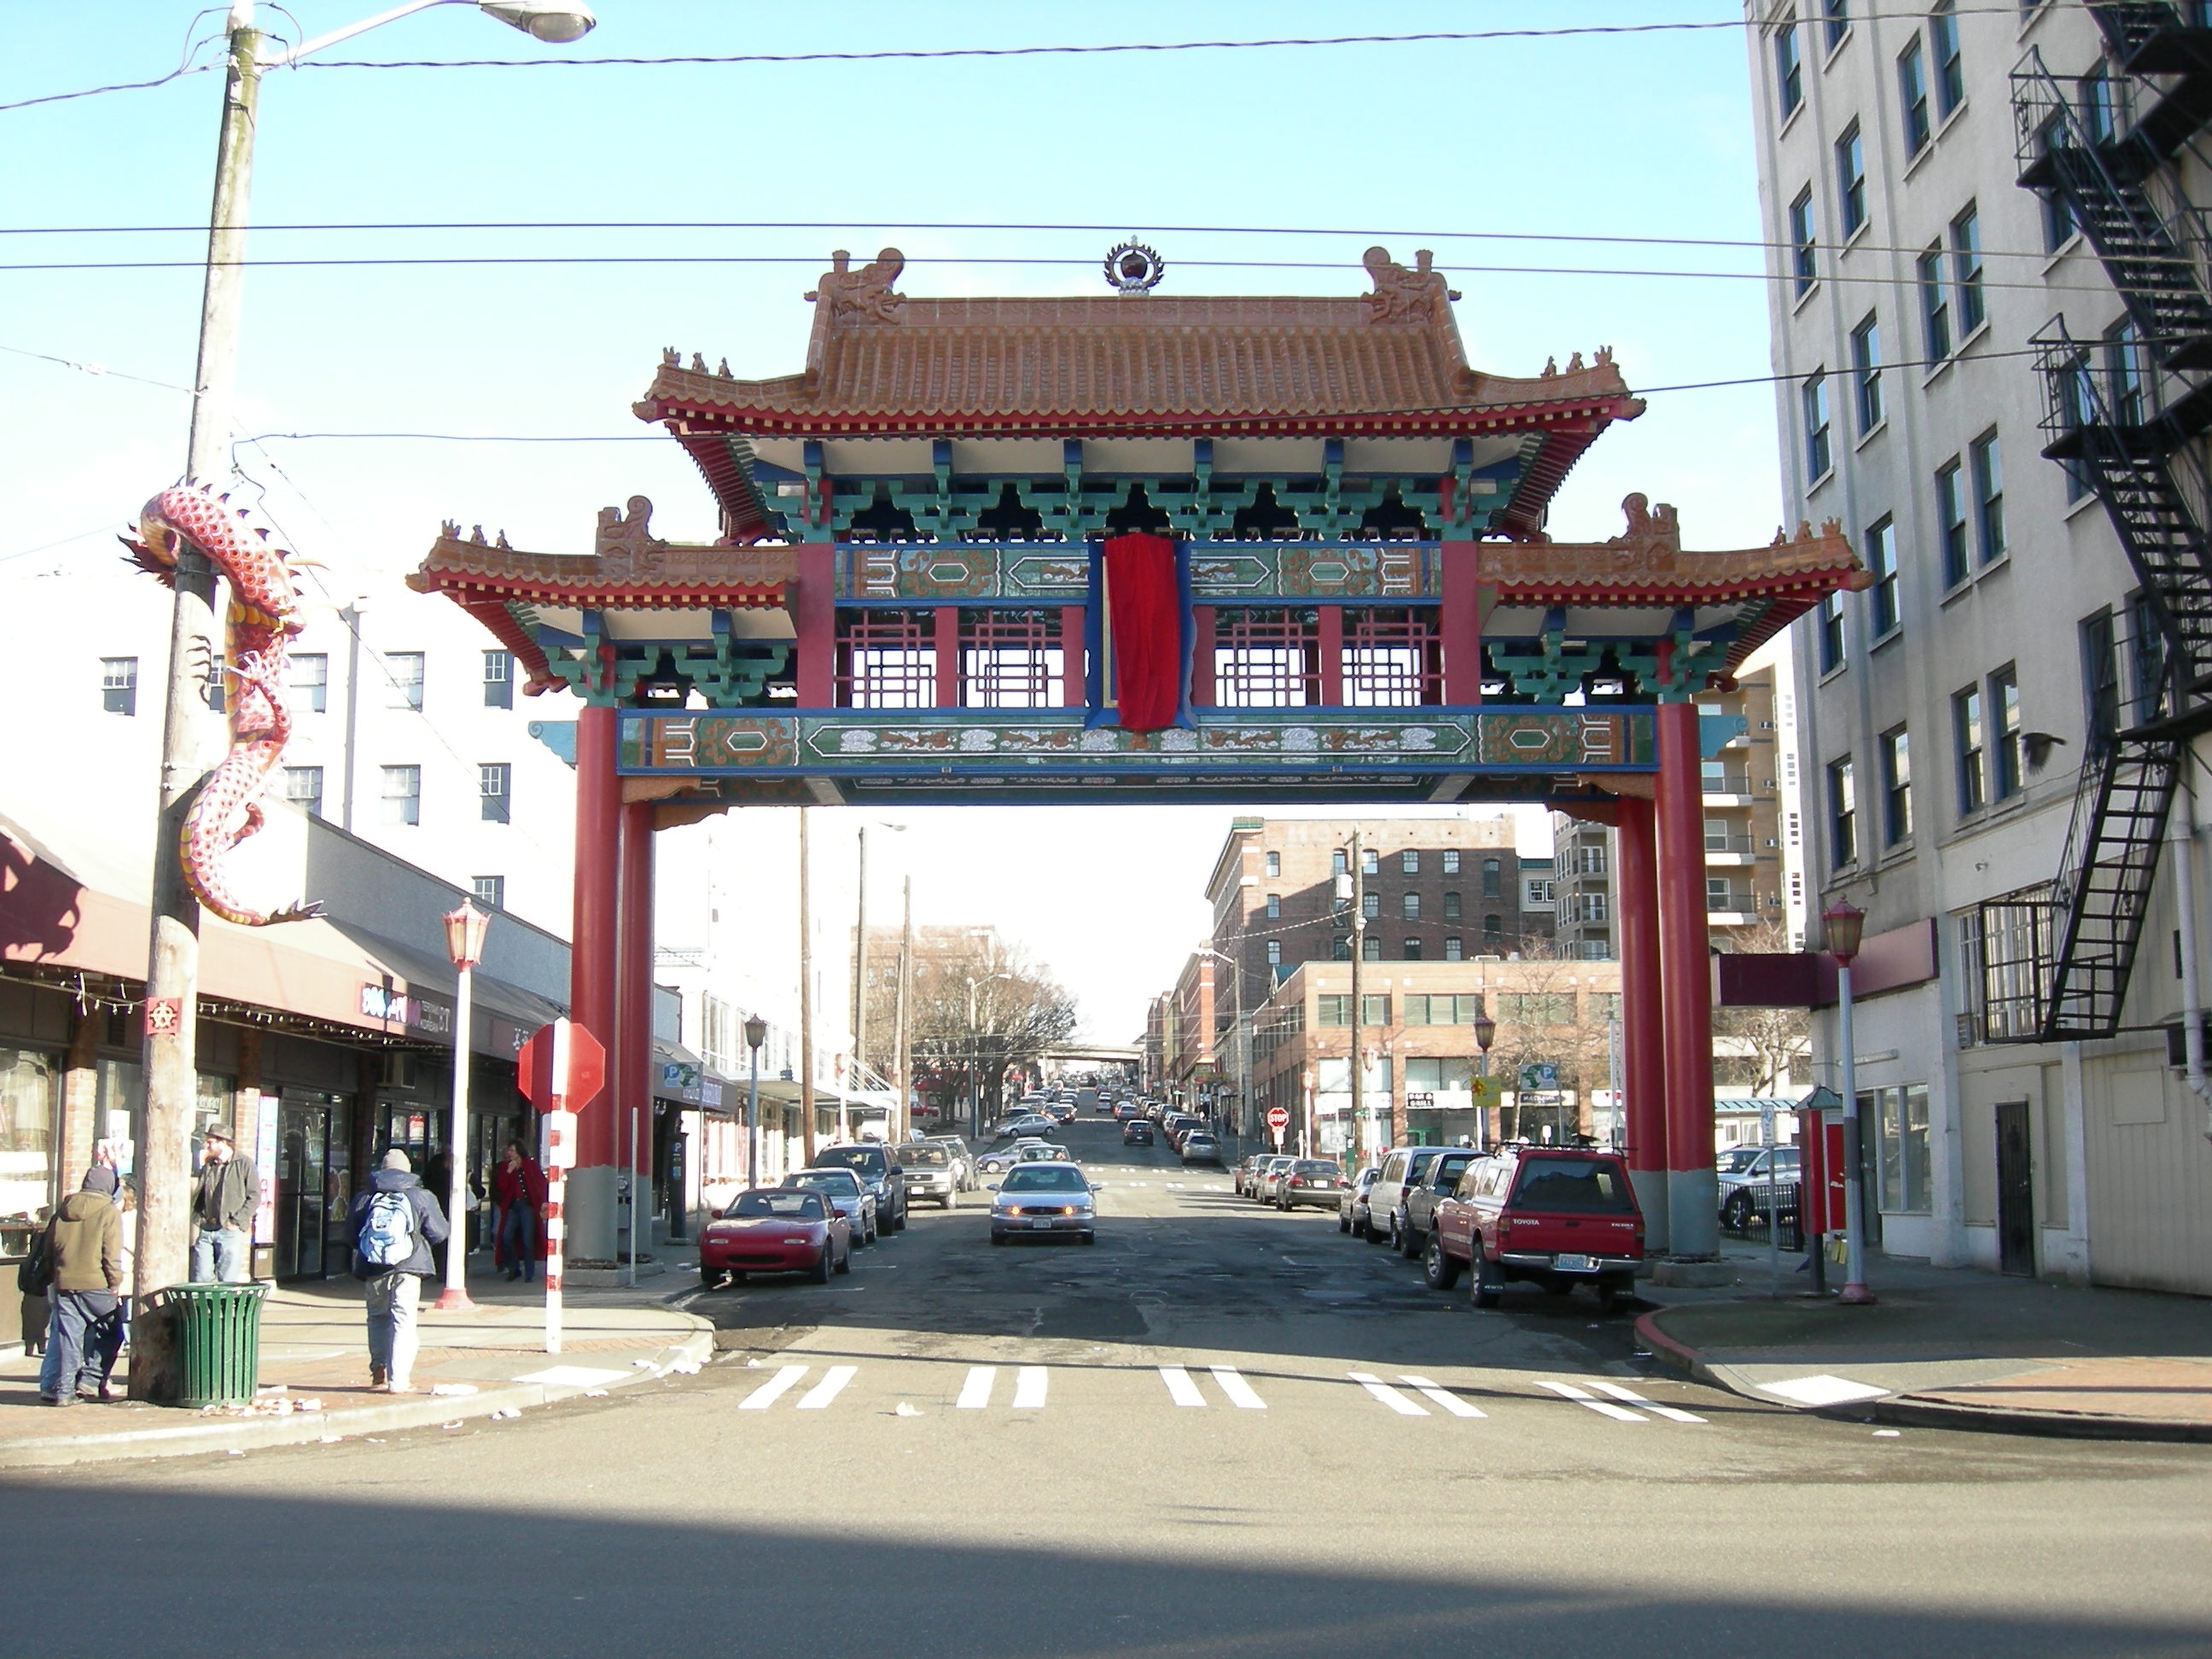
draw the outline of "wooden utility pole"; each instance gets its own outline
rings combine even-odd
[[[1363,1154],[1363,971],[1365,926],[1362,834],[1355,828],[1351,839],[1348,857],[1350,869],[1352,915],[1349,1067],[1349,1119],[1343,1158],[1347,1175],[1359,1168]]]
[[[852,1018],[854,1065],[851,1092],[866,1087],[866,1066],[867,988],[866,968],[868,949],[866,897],[867,865],[867,825],[864,823],[859,827],[855,946],[854,960]],[[845,1098],[840,1098],[839,1121],[841,1139],[849,1138]]]
[[[803,1116],[803,1140],[807,1164],[813,1164],[817,1142],[817,1116],[814,1091],[813,965],[810,884],[810,809],[802,805],[799,810],[799,905],[800,1007],[800,1101]]]
[[[897,969],[895,1024],[895,1060],[897,1105],[894,1118],[894,1133],[901,1140],[911,1135],[911,995],[914,939],[912,903],[912,880],[910,873],[904,878],[902,935]]]

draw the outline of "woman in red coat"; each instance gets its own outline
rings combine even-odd
[[[544,1253],[544,1210],[547,1200],[547,1182],[540,1166],[526,1154],[519,1142],[510,1140],[494,1176],[493,1193],[495,1211],[495,1263],[509,1280],[533,1281]]]

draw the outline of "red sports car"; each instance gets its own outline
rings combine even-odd
[[[851,1225],[819,1193],[788,1188],[757,1188],[742,1193],[702,1233],[700,1243],[700,1272],[702,1289],[718,1289],[726,1276],[738,1282],[752,1273],[804,1273],[821,1284],[851,1269]]]

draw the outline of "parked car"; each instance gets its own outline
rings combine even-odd
[[[1194,1115],[1174,1113],[1165,1116],[1162,1126],[1169,1144],[1179,1151],[1183,1135],[1203,1127],[1204,1120]]]
[[[1370,1166],[1348,1181],[1339,1195],[1340,1231],[1348,1233],[1364,1240],[1368,1237],[1370,1227],[1369,1194],[1380,1170],[1376,1166]]]
[[[1273,1154],[1261,1164],[1251,1183],[1251,1196],[1259,1202],[1271,1205],[1276,1202],[1277,1195],[1276,1188],[1281,1179],[1298,1159],[1290,1155]]]
[[[1255,1152],[1247,1155],[1239,1160],[1233,1171],[1232,1186],[1236,1194],[1242,1196],[1256,1196],[1256,1179],[1259,1170],[1269,1158],[1279,1155],[1268,1152]]]
[[[1565,1294],[1579,1284],[1591,1284],[1606,1309],[1632,1289],[1634,1273],[1644,1255],[1644,1224],[1624,1160],[1609,1150],[1511,1146],[1480,1158],[1468,1166],[1454,1194],[1438,1206],[1424,1257],[1425,1277],[1432,1288],[1449,1289],[1463,1270],[1473,1273],[1472,1298],[1478,1308],[1497,1307],[1504,1285],[1517,1280],[1534,1282],[1551,1292]]]
[[[989,1236],[994,1245],[1003,1245],[1012,1237],[1074,1237],[1083,1244],[1095,1244],[1097,1212],[1094,1188],[1081,1170],[1072,1164],[1040,1163],[1012,1170],[1003,1183],[994,1185]]]
[[[987,1152],[978,1161],[979,1170],[986,1175],[1004,1173],[1021,1164],[1033,1162],[1072,1161],[1068,1150],[1063,1146],[1035,1139],[1025,1139]]]
[[[1042,1113],[1028,1113],[1005,1121],[997,1130],[995,1138],[1001,1140],[1050,1134],[1056,1132],[1060,1126],[1056,1120]]]
[[[1301,1206],[1336,1208],[1346,1182],[1340,1166],[1331,1160],[1295,1160],[1289,1169],[1279,1175],[1275,1183],[1275,1201],[1278,1207],[1286,1212]]]
[[[702,1289],[714,1291],[726,1280],[741,1282],[754,1273],[802,1273],[823,1284],[835,1273],[850,1273],[854,1235],[850,1222],[818,1193],[777,1188],[744,1191],[702,1231],[699,1247]]]
[[[1178,1149],[1183,1165],[1210,1164],[1216,1168],[1221,1167],[1221,1152],[1218,1139],[1211,1132],[1202,1128],[1193,1128],[1185,1133]]]
[[[1152,1125],[1139,1119],[1125,1123],[1121,1138],[1124,1146],[1149,1146],[1154,1144],[1155,1137]]]
[[[1447,1149],[1422,1165],[1417,1178],[1407,1180],[1395,1212],[1390,1218],[1390,1231],[1400,1255],[1409,1260],[1420,1260],[1437,1202],[1455,1191],[1466,1168],[1482,1154],[1468,1148]]]
[[[1440,1146],[1402,1146],[1389,1151],[1382,1160],[1380,1172],[1370,1193],[1370,1242],[1388,1243],[1394,1249],[1399,1245],[1398,1224],[1407,1187],[1418,1184],[1429,1164],[1449,1150]]]
[[[879,1236],[879,1214],[875,1198],[868,1192],[856,1172],[846,1168],[807,1168],[791,1173],[783,1184],[787,1188],[817,1193],[849,1222],[852,1244],[856,1248],[873,1243]]]
[[[819,1151],[813,1160],[813,1168],[850,1168],[876,1200],[879,1227],[884,1231],[903,1231],[908,1223],[907,1190],[903,1169],[885,1145],[878,1142],[831,1147]]]
[[[895,1150],[896,1159],[902,1170],[908,1200],[928,1200],[948,1210],[954,1208],[959,1187],[955,1165],[943,1146],[933,1142],[920,1141],[900,1144]]]
[[[1127,1100],[1115,1102],[1111,1109],[1114,1119],[1125,1123],[1133,1120],[1141,1120],[1144,1115],[1143,1109],[1135,1102]]]
[[[980,1185],[974,1153],[964,1139],[957,1136],[933,1137],[929,1143],[945,1149],[955,1171],[957,1191],[973,1191]]]
[[[1801,1150],[1796,1146],[1769,1148],[1734,1148],[1717,1160],[1720,1224],[1730,1232],[1743,1233],[1768,1212],[1771,1164],[1776,1202],[1785,1219],[1795,1218],[1802,1175]]]

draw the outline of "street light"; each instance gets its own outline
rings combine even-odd
[[[143,1361],[131,1388],[134,1398],[151,1398],[167,1351],[167,1316],[147,1293],[185,1278],[187,1133],[198,1098],[197,1032],[199,906],[184,878],[177,849],[187,813],[209,774],[201,757],[206,664],[220,652],[215,632],[213,568],[202,550],[179,538],[172,581],[173,601],[160,776],[160,821],[153,877],[143,1060],[144,1097],[137,1135],[143,1187],[132,1346]],[[213,484],[228,474],[246,243],[260,78],[267,67],[293,63],[324,47],[448,0],[415,0],[263,60],[253,0],[231,0],[227,27],[226,75],[211,209],[185,483]],[[574,40],[596,21],[582,0],[481,0],[484,13],[545,41]]]
[[[1239,1036],[1243,1017],[1241,992],[1242,966],[1235,958],[1208,945],[1198,946],[1195,954],[1213,958],[1229,965],[1231,969],[1232,1018],[1231,1030],[1231,1042],[1237,1093],[1237,1127],[1231,1132],[1241,1143],[1242,1113],[1247,1109],[1250,1096],[1249,1052]]]
[[[744,1036],[750,1052],[750,1070],[747,1120],[748,1139],[747,1186],[760,1186],[759,1072],[760,1051],[768,1034],[767,1022],[757,1015],[748,1018],[744,1025]]]
[[[459,907],[442,916],[447,951],[457,973],[453,1032],[453,1071],[452,1124],[448,1137],[450,1181],[447,1197],[448,1222],[453,1230],[447,1244],[445,1283],[435,1306],[442,1311],[470,1311],[475,1307],[465,1289],[467,1224],[465,1203],[469,1155],[469,1117],[472,1012],[472,971],[481,960],[489,916],[465,898]]]
[[[1841,1048],[1840,1086],[1845,1121],[1846,1282],[1838,1299],[1843,1304],[1868,1305],[1877,1301],[1865,1282],[1865,1200],[1860,1107],[1856,1088],[1854,1014],[1851,965],[1863,941],[1864,912],[1840,898],[1822,914],[1828,950],[1838,963],[1838,1039]]]
[[[1472,1024],[1472,1030],[1479,1048],[1479,1080],[1486,1081],[1489,1077],[1489,1056],[1497,1033],[1497,1022],[1486,1012],[1478,1013]],[[1486,1107],[1477,1105],[1477,1122],[1480,1144],[1486,1148],[1491,1143]],[[1478,1088],[1476,1094],[1479,1103],[1486,1091]]]

